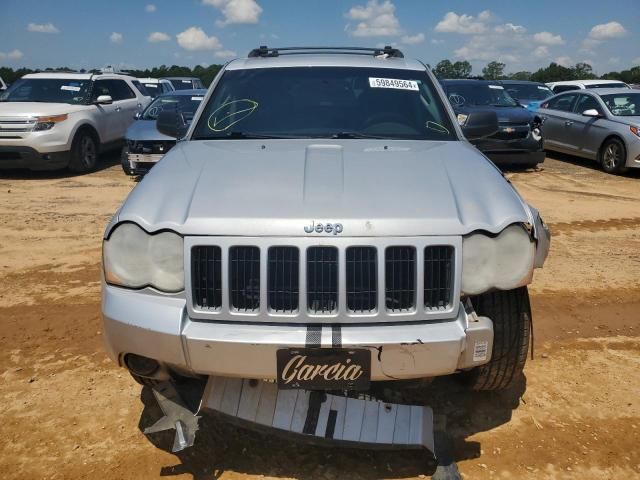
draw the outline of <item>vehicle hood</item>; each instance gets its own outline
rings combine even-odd
[[[445,142],[365,140],[329,141],[289,140],[215,140],[179,142],[133,190],[107,229],[122,221],[133,221],[149,232],[170,229],[185,235],[264,236],[305,236],[304,227],[313,223],[343,223],[343,236],[383,236],[462,235],[478,229],[496,233],[514,222],[532,222],[532,215],[529,208],[495,166],[466,141]]]
[[[489,110],[495,111],[498,117],[499,124],[504,125],[520,125],[529,123],[531,119],[531,114],[527,109],[520,106],[512,107],[498,107],[476,106],[464,105],[466,106],[459,107],[455,109],[456,113],[468,113],[480,110],[484,111]]]
[[[0,102],[0,117],[24,117],[26,118],[38,116],[49,116],[54,115],[67,114],[86,109],[88,105],[74,105],[62,103],[21,102]]]
[[[137,119],[128,128],[125,136],[127,140],[140,141],[175,141],[175,138],[163,134],[158,131],[156,127],[156,120],[147,120]]]

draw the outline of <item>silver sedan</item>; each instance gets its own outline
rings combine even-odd
[[[544,148],[587,158],[598,161],[607,173],[622,173],[628,168],[640,168],[640,90],[616,88],[614,89],[600,89],[596,91],[584,90],[575,90],[556,95],[548,99],[540,106],[538,113],[543,122]]]

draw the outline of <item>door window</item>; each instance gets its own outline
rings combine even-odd
[[[581,94],[576,104],[575,113],[580,114],[585,111],[590,109],[594,109],[598,111],[601,115],[602,113],[600,106],[597,100],[593,96],[589,95]]]
[[[558,85],[553,88],[554,93],[559,93],[567,91],[576,90],[581,88],[577,85]]]
[[[575,101],[578,95],[574,93],[568,94],[559,96],[550,100],[545,108],[562,111],[571,112]]]
[[[125,100],[126,99],[135,98],[135,94],[125,81],[113,79],[107,79],[103,80],[98,80],[94,82],[94,87],[92,97],[95,102],[98,96],[105,95],[110,95],[113,101]]]

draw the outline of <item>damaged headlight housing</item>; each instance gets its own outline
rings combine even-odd
[[[519,224],[515,224],[506,228],[496,236],[491,236],[481,233],[475,233],[463,238],[462,267],[462,293],[469,295],[476,295],[494,288],[502,290],[509,290],[524,285],[529,281],[533,268],[535,252],[535,243],[523,226]]]
[[[174,232],[165,231],[153,234],[149,234],[134,223],[123,223],[115,228],[103,245],[103,258],[105,279],[107,283],[130,288],[140,288],[151,286],[161,291],[173,293],[183,291],[184,285],[183,238]]]

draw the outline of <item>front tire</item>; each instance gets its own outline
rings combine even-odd
[[[121,155],[121,165],[123,170],[126,175],[131,176],[135,174],[131,168],[130,163],[128,157],[128,148],[129,147],[125,146],[122,148]]]
[[[609,138],[602,146],[600,153],[600,164],[605,172],[613,174],[623,174],[626,170],[625,166],[626,160],[626,149],[624,144],[619,138]]]
[[[464,379],[473,390],[482,391],[492,391],[505,389],[517,383],[522,377],[525,364],[527,357],[531,332],[531,312],[527,287],[521,287],[513,290],[489,292],[472,298],[472,303],[477,314],[481,316],[486,316],[493,321],[494,334],[492,355],[490,362],[463,374]]]
[[[86,173],[91,171],[97,166],[98,148],[98,144],[95,138],[90,132],[85,130],[78,133],[74,139],[71,151],[71,157],[68,168],[73,172],[78,173]]]

